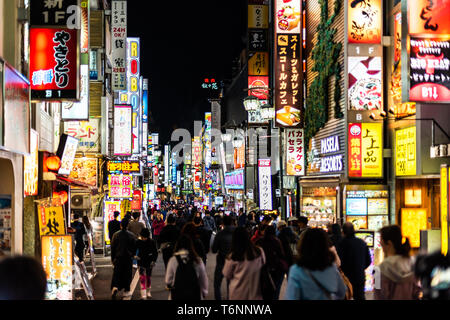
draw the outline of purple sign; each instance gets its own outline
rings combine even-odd
[[[238,170],[234,171],[225,173],[225,188],[230,189],[244,189],[244,171],[242,170]]]

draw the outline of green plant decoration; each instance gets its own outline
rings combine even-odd
[[[337,30],[330,27],[339,12],[341,5],[340,0],[335,0],[333,14],[328,19],[328,0],[319,0],[321,11],[321,19],[317,29],[317,41],[311,53],[311,57],[315,62],[312,71],[319,72],[309,88],[306,102],[307,106],[305,112],[305,146],[309,147],[309,141],[320,129],[324,127],[328,120],[328,102],[329,81],[334,75],[335,87],[334,93],[335,111],[335,118],[342,118],[343,114],[340,109],[341,89],[339,83],[341,77],[340,73],[341,69],[338,60],[342,47],[342,43],[336,43],[332,40]]]

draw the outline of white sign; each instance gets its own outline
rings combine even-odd
[[[164,182],[165,186],[168,186],[169,178],[169,146],[167,145],[165,145],[164,162]]]
[[[78,145],[78,139],[74,138],[70,136],[67,136],[67,138],[64,149],[61,159],[61,165],[58,174],[63,175],[69,175],[72,169],[73,164]]]
[[[111,52],[112,60],[112,91],[126,90],[126,47],[127,25],[127,1],[117,1],[113,0],[111,4],[111,42],[112,48]]]
[[[89,65],[80,65],[80,73],[81,77],[80,90],[80,102],[62,102],[61,115],[62,120],[89,120]]]
[[[303,129],[286,129],[286,174],[289,176],[300,176],[305,175],[305,162],[304,137],[304,133]]]
[[[271,171],[271,159],[258,159],[259,179],[259,210],[267,210],[272,211],[272,194]]]
[[[128,102],[126,102],[132,106],[133,113],[132,132],[133,141],[132,152],[134,154],[142,154],[140,149],[142,132],[141,128],[142,124],[142,113],[140,73],[140,38],[127,38],[126,41],[127,42],[126,46],[127,70],[126,74],[127,78],[127,96]]]
[[[132,107],[129,105],[115,105],[114,108],[114,155],[131,155],[132,149]]]
[[[65,133],[75,138],[79,139],[78,151],[81,152],[95,153],[100,152],[100,123],[101,119],[97,118],[92,118],[87,121],[69,121],[64,123],[64,133]]]

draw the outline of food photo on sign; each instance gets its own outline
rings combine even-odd
[[[300,33],[300,28],[301,26],[300,21],[302,13],[301,8],[301,4],[300,0],[276,0],[276,28],[278,33]]]

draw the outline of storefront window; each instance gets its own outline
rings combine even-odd
[[[303,187],[302,214],[303,215],[308,217],[308,226],[315,228],[318,227],[326,229],[326,226],[331,223],[335,223],[337,221],[336,214],[336,194],[337,196],[336,188],[332,187]]]

